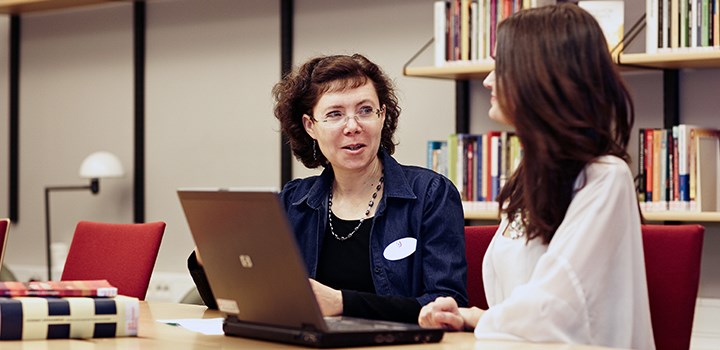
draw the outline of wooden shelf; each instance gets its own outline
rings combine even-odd
[[[466,220],[489,220],[499,222],[498,215],[498,211],[487,211],[473,210],[463,212]]]
[[[497,203],[493,202],[481,202],[463,201],[462,204],[463,206],[464,216],[466,220],[487,220],[492,221],[499,222],[498,213],[498,207]]]
[[[720,68],[720,49],[709,50],[651,54],[640,53],[634,54],[621,54],[615,58],[622,71],[636,70],[645,68],[650,69],[673,69],[696,68]],[[405,76],[461,80],[478,79],[484,79],[494,68],[494,62],[484,62],[480,63],[454,63],[442,66],[406,67],[404,71]]]
[[[643,212],[643,215],[647,221],[675,221],[698,222],[720,222],[720,212],[694,212],[672,211],[663,211],[659,212]]]
[[[702,212],[668,211],[661,211],[659,212],[643,212],[643,215],[646,220],[650,222],[671,221],[694,222],[720,222],[720,212]],[[478,203],[468,202],[463,202],[465,220],[476,220],[499,221],[497,208],[493,209],[479,209],[472,207]]]
[[[623,54],[619,56],[618,61],[619,65],[623,65],[647,68],[666,69],[703,68],[716,68],[720,67],[720,49],[704,50],[698,51],[692,51],[665,53],[647,54],[643,53],[633,54]]]
[[[405,67],[404,71],[404,75],[408,76],[457,80],[484,79],[494,68],[494,62],[484,62],[480,63],[474,62],[472,63],[453,63],[442,66],[414,67]]]
[[[42,11],[63,9],[103,3],[108,3],[121,1],[124,2],[133,2],[133,0],[0,0],[0,14],[17,14]]]

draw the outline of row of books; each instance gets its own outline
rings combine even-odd
[[[646,53],[655,53],[692,50],[720,49],[720,0],[646,0]]]
[[[12,282],[0,282],[0,340],[30,340],[80,338],[98,338],[136,336],[138,331],[139,313],[139,299],[118,294],[117,289],[105,280],[87,281]]]
[[[639,129],[638,186],[637,190],[641,207],[646,211],[718,211],[718,201],[718,166],[720,166],[720,130],[682,124],[669,129]]]
[[[447,140],[432,140],[427,142],[427,167],[445,176],[455,184],[459,191],[463,201],[480,202],[493,202],[507,179],[518,165],[522,156],[522,151],[519,140],[513,133],[504,131],[491,131],[484,134],[451,134]]]
[[[495,45],[495,32],[498,23],[513,13],[525,8],[536,7],[555,3],[555,0],[444,0],[434,2],[434,23],[435,65],[440,66],[452,62],[463,62],[488,60],[491,56],[491,50]]]

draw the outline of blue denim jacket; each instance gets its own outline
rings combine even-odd
[[[467,305],[465,244],[464,237],[464,219],[460,196],[455,186],[446,178],[430,170],[420,167],[400,165],[394,158],[381,151],[379,157],[384,166],[384,192],[372,221],[370,255],[373,280],[377,295],[415,297],[422,306],[441,296],[451,296],[462,306]],[[327,225],[328,212],[327,203],[330,187],[334,177],[332,168],[328,167],[320,175],[291,181],[282,190],[281,197],[310,276],[315,278],[320,250]],[[387,247],[398,244],[397,240],[409,237],[417,239],[416,250],[407,257],[393,261],[386,259],[383,255]]]

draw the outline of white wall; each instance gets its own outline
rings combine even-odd
[[[185,275],[185,259],[193,245],[175,194],[177,186],[279,186],[279,140],[270,91],[280,74],[279,2],[260,0],[156,0],[147,3],[146,130],[146,221],[162,220],[168,223],[155,272],[176,275]],[[56,241],[69,242],[75,223],[80,219],[123,222],[132,222],[133,121],[132,4],[120,3],[23,16],[21,86],[21,153],[20,222],[13,225],[6,262],[12,267],[44,266],[44,225],[43,188],[49,185],[84,184],[76,173],[83,158],[96,149],[107,149],[119,155],[128,174],[125,178],[103,180],[97,197],[85,192],[52,194],[53,234]],[[295,65],[319,54],[361,52],[382,66],[396,82],[403,111],[396,136],[400,144],[395,155],[402,163],[424,165],[427,139],[442,139],[454,131],[454,81],[404,77],[402,67],[432,36],[432,1],[403,0],[389,1],[295,0]],[[720,99],[714,98],[720,79],[720,69],[681,72],[681,121],[719,127]],[[624,74],[637,103],[638,127],[662,127],[662,75],[657,72]],[[720,298],[720,237],[718,224],[707,224],[700,295]],[[478,132],[502,127],[487,119],[489,95],[478,80],[471,83],[471,131]],[[7,17],[0,17],[0,76],[7,77]],[[7,170],[0,171],[0,216],[7,212]],[[7,105],[7,79],[0,79],[0,105]],[[0,135],[7,135],[7,109],[0,109]],[[297,162],[294,167],[295,177],[313,174]],[[432,52],[423,53],[415,65],[431,64]],[[5,169],[7,148],[0,146],[0,169]],[[637,149],[635,136],[630,147]]]
[[[119,156],[128,174],[132,174],[132,92],[132,34],[127,30],[132,24],[132,8],[127,5],[110,5],[101,7],[23,16],[21,26],[20,103],[20,189],[19,222],[12,226],[6,258],[8,265],[33,265],[45,263],[44,246],[44,187],[60,185],[88,185],[89,181],[79,177],[79,168],[84,157],[97,150],[107,150]],[[132,176],[122,178],[102,181],[100,194],[93,196],[90,191],[54,192],[51,196],[52,232],[54,241],[69,243],[78,220],[128,222],[132,220]],[[7,53],[7,45],[0,49]]]
[[[248,187],[253,186],[280,187],[280,137],[276,120],[272,114],[271,87],[280,78],[279,33],[280,27],[278,2],[261,0],[246,1],[224,0],[201,1],[191,0],[148,2],[147,15],[146,171],[147,221],[162,220],[168,224],[155,271],[185,271],[185,260],[194,245],[176,195],[176,188],[196,186]]]

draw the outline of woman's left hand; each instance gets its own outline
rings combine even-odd
[[[342,314],[343,310],[343,305],[342,292],[329,287],[313,279],[309,279],[312,288],[322,312],[324,316],[337,316]]]

